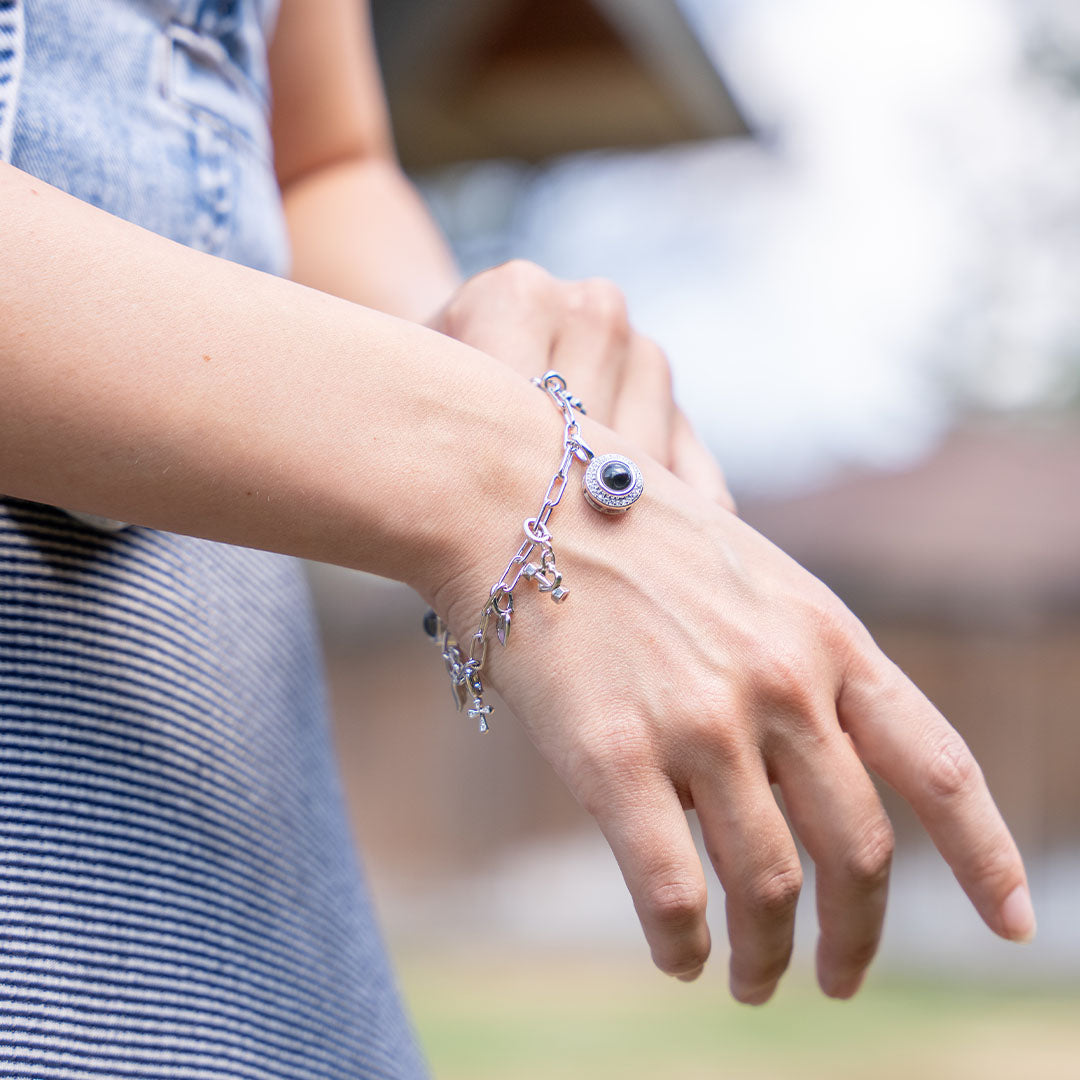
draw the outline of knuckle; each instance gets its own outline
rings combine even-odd
[[[709,696],[699,699],[708,702],[708,708],[697,709],[682,716],[676,730],[674,724],[670,733],[672,741],[686,749],[692,750],[695,755],[704,754],[712,766],[733,767],[744,757],[746,736],[738,720],[745,711],[733,696],[728,696],[723,689],[709,690]]]
[[[554,283],[554,279],[542,267],[525,259],[517,258],[508,261],[488,272],[497,278],[500,284],[516,295],[529,297],[548,292]]]
[[[849,657],[861,648],[868,633],[858,619],[831,591],[823,587],[823,593],[815,599],[812,610],[812,615],[815,631],[821,643],[829,653],[843,657]]]
[[[777,917],[786,915],[795,907],[802,888],[803,877],[801,865],[794,859],[776,865],[747,884],[747,899],[752,909],[762,915],[769,917]]]
[[[826,658],[829,666],[836,674],[840,683],[850,675],[862,673],[871,681],[880,681],[882,661],[886,659],[877,647],[869,632],[855,614],[823,583],[815,578],[810,581],[806,592],[802,598],[802,610],[817,653]]]
[[[658,345],[649,339],[643,339],[644,344],[640,351],[643,364],[647,365],[656,382],[660,383],[668,392],[668,397],[673,387],[673,377],[670,362],[665,351]]]
[[[757,677],[762,694],[770,704],[780,706],[805,716],[814,716],[819,710],[818,677],[812,663],[801,648],[795,646],[785,647],[773,643],[763,650],[757,666]]]
[[[443,308],[438,316],[439,328],[453,337],[459,337],[468,326],[473,308],[471,300],[472,295],[467,284]]]
[[[622,291],[612,282],[606,279],[596,278],[580,283],[580,301],[583,311],[590,320],[604,328],[611,336],[622,338],[629,336],[629,319],[626,301]]]
[[[649,921],[669,930],[681,930],[697,922],[705,913],[707,898],[704,883],[675,879],[659,880],[648,888],[642,901],[643,913]]]
[[[666,353],[653,341],[635,334],[632,328],[627,328],[633,341],[630,347],[629,360],[633,378],[649,390],[657,402],[667,408],[674,407],[674,378]]]
[[[932,749],[927,765],[925,779],[926,786],[931,795],[938,799],[945,800],[953,799],[972,790],[981,778],[981,769],[964,741],[955,731],[951,731]]]
[[[844,870],[848,877],[864,888],[872,888],[882,885],[888,880],[895,844],[893,829],[888,820],[882,817],[871,826],[851,850],[844,861]]]
[[[749,720],[749,707],[726,687],[711,682],[697,700],[708,706],[688,710],[677,707],[668,713],[668,717],[678,715],[678,723],[666,722],[662,717],[657,726],[655,741],[658,752],[682,775],[712,784],[717,776],[737,776],[761,754]]]

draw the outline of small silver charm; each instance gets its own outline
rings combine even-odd
[[[569,590],[561,585],[562,578],[560,573],[555,573],[549,583],[540,584],[539,589],[543,592],[550,592],[553,602],[560,603],[568,596]]]
[[[455,678],[451,685],[453,699],[456,709],[460,712],[464,707],[467,695],[466,692],[465,680],[459,681]]]
[[[604,514],[617,514],[625,512],[642,494],[644,486],[641,472],[631,459],[617,454],[607,454],[595,457],[591,460],[583,476],[583,493],[590,505]]]
[[[479,720],[478,728],[481,734],[487,732],[489,728],[487,717],[493,713],[493,707],[489,705],[485,705],[481,697],[476,696],[468,712],[469,718]]]
[[[456,680],[459,664],[448,647],[442,654],[447,673],[452,680]]]
[[[555,603],[561,603],[569,594],[569,589],[561,585],[562,579],[561,574],[556,571],[553,565],[538,566],[533,563],[529,563],[523,568],[522,576],[536,583],[539,591],[549,593]]]
[[[507,593],[507,607],[499,610],[497,600],[495,602],[495,609],[497,613],[496,634],[500,645],[505,647],[508,641],[513,612],[513,593]]]

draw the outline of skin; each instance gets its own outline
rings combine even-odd
[[[625,298],[615,284],[602,278],[570,283],[558,280],[533,263],[517,259],[475,276],[459,288],[427,325],[501,359],[526,378],[552,368],[560,372],[596,419],[637,441],[658,461],[705,496],[733,512],[736,508],[719,465],[695,433],[685,413],[674,400],[671,368],[661,347],[632,328]]]
[[[417,321],[495,356],[527,378],[553,367],[563,372],[596,419],[639,440],[661,462],[707,496],[735,509],[719,466],[674,400],[669,363],[659,346],[633,329],[621,291],[609,281],[564,282],[522,259],[494,267],[462,283],[447,246],[397,162],[364,6],[352,0],[285,0],[269,54],[274,106],[272,121],[276,169],[290,231],[293,279],[343,298]]]
[[[68,197],[9,166],[0,166],[4,237],[0,294],[0,490],[153,527],[360,568],[410,584],[465,638],[557,463],[563,420],[511,365],[409,318],[451,305],[443,327],[564,360],[624,432],[595,414],[582,420],[582,436],[597,453],[624,452],[643,468],[647,493],[627,515],[606,518],[568,494],[550,523],[570,600],[559,608],[529,587],[518,597],[512,643],[489,651],[487,675],[572,792],[596,818],[616,855],[658,967],[693,979],[709,955],[705,874],[690,837],[684,810],[695,808],[727,900],[732,993],[756,1004],[769,998],[788,961],[801,874],[791,832],[769,788],[778,783],[794,828],[818,866],[819,983],[833,997],[855,993],[880,937],[893,835],[866,769],[879,774],[911,803],[981,916],[999,935],[1026,941],[1035,931],[1023,865],[975,762],[959,736],[824,586],[725,508],[722,496],[675,451],[679,423],[664,395],[624,395],[640,349],[618,319],[609,323],[628,344],[614,363],[609,339],[567,348],[575,308],[558,289],[539,289],[557,316],[514,338],[523,315],[478,321],[467,313],[493,302],[480,290],[455,311],[447,266],[411,276],[409,259],[361,257],[351,270],[327,229],[339,213],[338,234],[356,241],[364,229],[348,211],[366,191],[396,189],[384,158],[371,170],[364,156],[378,141],[350,144],[311,88],[305,104],[274,118],[287,197],[297,246],[299,277],[313,275],[322,250],[347,276],[327,275],[319,292],[180,247]],[[363,87],[364,62],[308,53],[344,40],[341,33],[282,36],[301,0],[286,0],[274,72],[352,71]],[[405,190],[386,205],[419,250],[436,243],[425,218],[409,227],[411,196]],[[354,303],[373,286],[393,292],[397,274],[407,280],[400,318]],[[346,16],[347,0],[320,0],[304,10],[313,22]]]

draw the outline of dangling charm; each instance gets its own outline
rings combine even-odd
[[[513,593],[509,591],[506,595],[506,608],[501,610],[498,606],[498,596],[493,597],[493,605],[497,615],[496,632],[498,640],[501,646],[505,647],[509,637],[513,612]]]
[[[452,699],[456,709],[460,711],[464,708],[467,698],[466,681],[468,670],[465,659],[458,645],[441,619],[433,609],[428,609],[423,618],[424,631],[433,642],[441,647],[441,652],[450,682]]]
[[[625,512],[643,493],[643,477],[635,463],[629,458],[615,453],[592,457],[583,477],[583,493],[590,505],[604,514],[617,514]]]
[[[438,642],[442,635],[445,628],[442,621],[434,610],[429,608],[426,612],[423,619],[423,628],[428,637],[434,641]]]
[[[463,682],[459,682],[455,680],[452,684],[452,693],[454,702],[456,709],[460,712],[464,707],[466,699],[466,690]]]
[[[479,720],[478,729],[481,734],[487,732],[489,728],[487,717],[494,711],[492,706],[484,704],[482,698],[478,696],[474,697],[472,705],[468,711],[469,718]]]
[[[522,571],[522,576],[536,583],[539,591],[551,594],[553,602],[560,603],[568,596],[569,590],[561,584],[562,576],[555,568],[553,560],[549,561],[545,552],[543,564],[539,566],[534,563],[527,563]]]

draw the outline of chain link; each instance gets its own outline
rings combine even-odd
[[[535,583],[539,591],[548,593],[557,604],[569,595],[558,570],[548,521],[563,497],[574,459],[586,464],[595,455],[581,439],[575,412],[586,415],[583,402],[568,392],[565,377],[552,369],[530,381],[548,395],[563,415],[564,426],[562,459],[546,490],[538,513],[523,522],[524,540],[491,590],[479,618],[478,628],[471,638],[467,656],[433,610],[425,615],[425,630],[441,646],[456,707],[461,710],[471,694],[472,702],[467,714],[478,721],[480,732],[486,732],[493,707],[484,703],[481,673],[486,657],[494,618],[496,638],[503,647],[507,643],[514,610],[514,591],[522,577]],[[532,561],[533,553],[538,550],[539,562]]]

